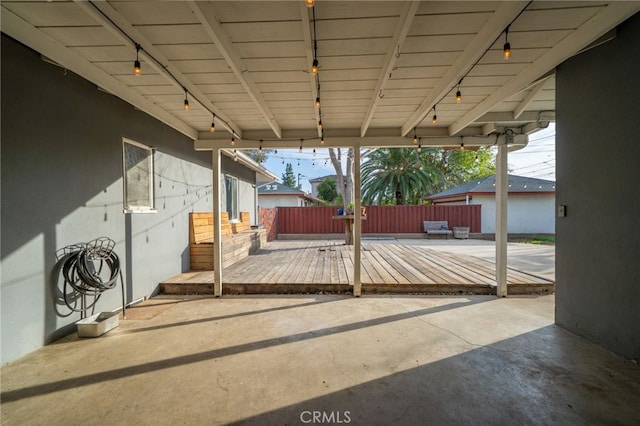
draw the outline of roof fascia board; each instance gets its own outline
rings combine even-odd
[[[232,158],[236,157],[238,162],[253,171],[264,176],[268,182],[261,183],[261,185],[272,182],[278,180],[278,177],[273,173],[261,165],[239,150],[236,151],[231,149],[222,149],[222,153],[228,157]]]
[[[416,1],[407,2],[403,5],[399,20],[395,30],[390,48],[385,58],[384,63],[379,75],[377,84],[370,102],[369,107],[362,124],[360,132],[361,137],[365,136],[369,126],[377,108],[380,98],[379,94],[384,90],[399,56],[396,52],[400,52],[400,47],[403,43],[411,26],[420,2]]]
[[[282,138],[282,130],[276,120],[273,113],[270,109],[256,84],[248,72],[248,68],[240,56],[235,50],[229,37],[221,24],[217,21],[213,5],[209,3],[193,1],[189,1],[192,10],[225,59],[227,63],[268,124],[278,138]]]
[[[497,9],[471,42],[467,46],[447,72],[438,82],[428,97],[425,98],[415,112],[406,120],[401,129],[401,135],[406,136],[413,128],[417,127],[432,109],[436,102],[447,94],[457,83],[463,75],[468,72],[475,63],[503,32],[505,27],[516,17],[527,4],[527,1],[501,2]]]
[[[84,0],[74,0],[75,4],[113,35],[117,37],[124,43],[135,49],[135,45],[113,23],[121,28],[142,47],[140,54],[150,66],[172,84],[181,90],[185,87],[191,95],[192,102],[199,104],[203,109],[212,111],[223,120],[222,125],[231,133],[235,131],[237,135],[242,136],[239,128],[220,110],[213,104],[205,94],[182,73],[157,49],[131,24],[107,2],[88,2]],[[179,81],[174,80],[166,71],[174,75]],[[100,14],[96,8],[100,10]]]
[[[38,52],[96,85],[103,90],[121,99],[194,140],[198,139],[198,131],[156,105],[121,82],[117,80],[81,56],[22,19],[7,9],[2,9],[2,31]]]
[[[545,73],[554,68],[575,54],[590,43],[597,39],[640,10],[640,2],[611,2],[576,30],[571,33],[520,73],[513,78],[449,126],[449,135],[455,135],[503,100],[521,91],[529,84]]]

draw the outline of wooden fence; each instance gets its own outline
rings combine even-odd
[[[455,227],[469,227],[472,234],[481,232],[481,205],[439,206],[366,206],[366,213],[367,219],[362,222],[362,234],[388,234],[423,233],[423,221],[436,220],[447,220],[450,228]],[[337,206],[324,206],[320,207],[278,207],[276,212],[277,234],[339,234],[344,232],[344,223],[340,220],[332,220],[332,216],[337,215]]]

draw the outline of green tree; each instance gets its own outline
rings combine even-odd
[[[434,166],[424,161],[425,151],[433,150],[434,148],[423,149],[419,152],[416,148],[383,148],[375,150],[368,154],[362,165],[362,199],[364,204],[394,204],[398,205],[409,204],[420,204],[425,196],[432,192],[442,178],[442,173]]]
[[[336,187],[336,182],[331,179],[326,179],[319,184],[317,188],[318,192],[318,198],[328,202],[329,203],[333,203],[338,197],[338,193]]]
[[[292,165],[291,163],[287,163],[286,165],[285,172],[282,176],[282,182],[283,184],[292,188],[296,188],[297,187],[296,178],[295,174],[294,174]]]
[[[424,156],[425,161],[439,169],[444,177],[436,186],[433,193],[439,192],[482,177],[488,176],[496,173],[495,162],[495,157],[491,148],[481,147],[476,150],[463,149],[440,149],[427,151]]]
[[[267,161],[269,154],[274,150],[268,149],[261,149],[263,150],[256,149],[252,149],[247,152],[247,155],[256,162],[260,164],[262,164]]]
[[[421,204],[425,197],[472,180],[490,175],[495,173],[494,152],[489,148],[480,148],[476,150],[430,148],[419,150],[412,148],[390,148],[373,150],[363,161],[362,172],[362,188],[363,202],[367,204]]]

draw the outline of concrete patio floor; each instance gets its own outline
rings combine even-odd
[[[367,296],[360,298],[339,295],[263,296],[226,296],[219,299],[199,297],[158,297],[145,302],[115,329],[98,339],[80,339],[74,334],[2,368],[1,399],[2,425],[222,424],[293,425],[322,423],[367,425],[532,424],[640,424],[640,367],[554,325],[554,295],[499,298],[492,296]]]

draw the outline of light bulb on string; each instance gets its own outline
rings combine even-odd
[[[261,138],[259,146],[259,152],[262,152],[263,148],[262,147],[262,142],[263,142]]]
[[[437,119],[436,108],[434,105],[433,110],[434,113],[432,119],[432,124],[437,124]]]
[[[314,7],[315,3],[315,0],[304,0],[305,4],[308,8],[310,8]]]
[[[136,46],[136,59],[134,62],[134,74],[137,76],[141,75],[141,65],[139,59],[139,51],[141,47],[140,45],[136,43],[135,48]]]
[[[184,90],[185,94],[184,105],[184,110],[189,110],[190,108],[188,98],[188,93],[186,89]]]
[[[311,71],[313,74],[317,74],[318,70],[319,63],[317,58],[315,59],[314,59],[312,64]]]
[[[463,100],[462,99],[460,88],[461,82],[462,84],[462,79],[459,80],[457,87],[456,96],[455,98],[457,103],[459,103]]]
[[[215,124],[215,118],[216,118],[215,114],[213,114],[212,119],[211,127],[210,128],[210,132],[212,132],[212,133],[216,131]]]
[[[319,128],[317,129],[322,129],[323,127],[322,120],[320,119],[317,126]]]
[[[511,47],[509,42],[508,41],[508,34],[510,26],[509,24],[504,31],[505,35],[505,43],[503,47],[503,56],[505,60],[506,60],[510,59],[511,53]]]
[[[416,128],[414,127],[413,144],[417,144],[418,142],[418,138],[416,134]]]
[[[235,141],[235,137],[232,136],[231,141],[231,145],[234,146],[236,142]]]
[[[315,104],[316,107],[320,107],[321,103],[320,102],[320,97],[316,97]]]

